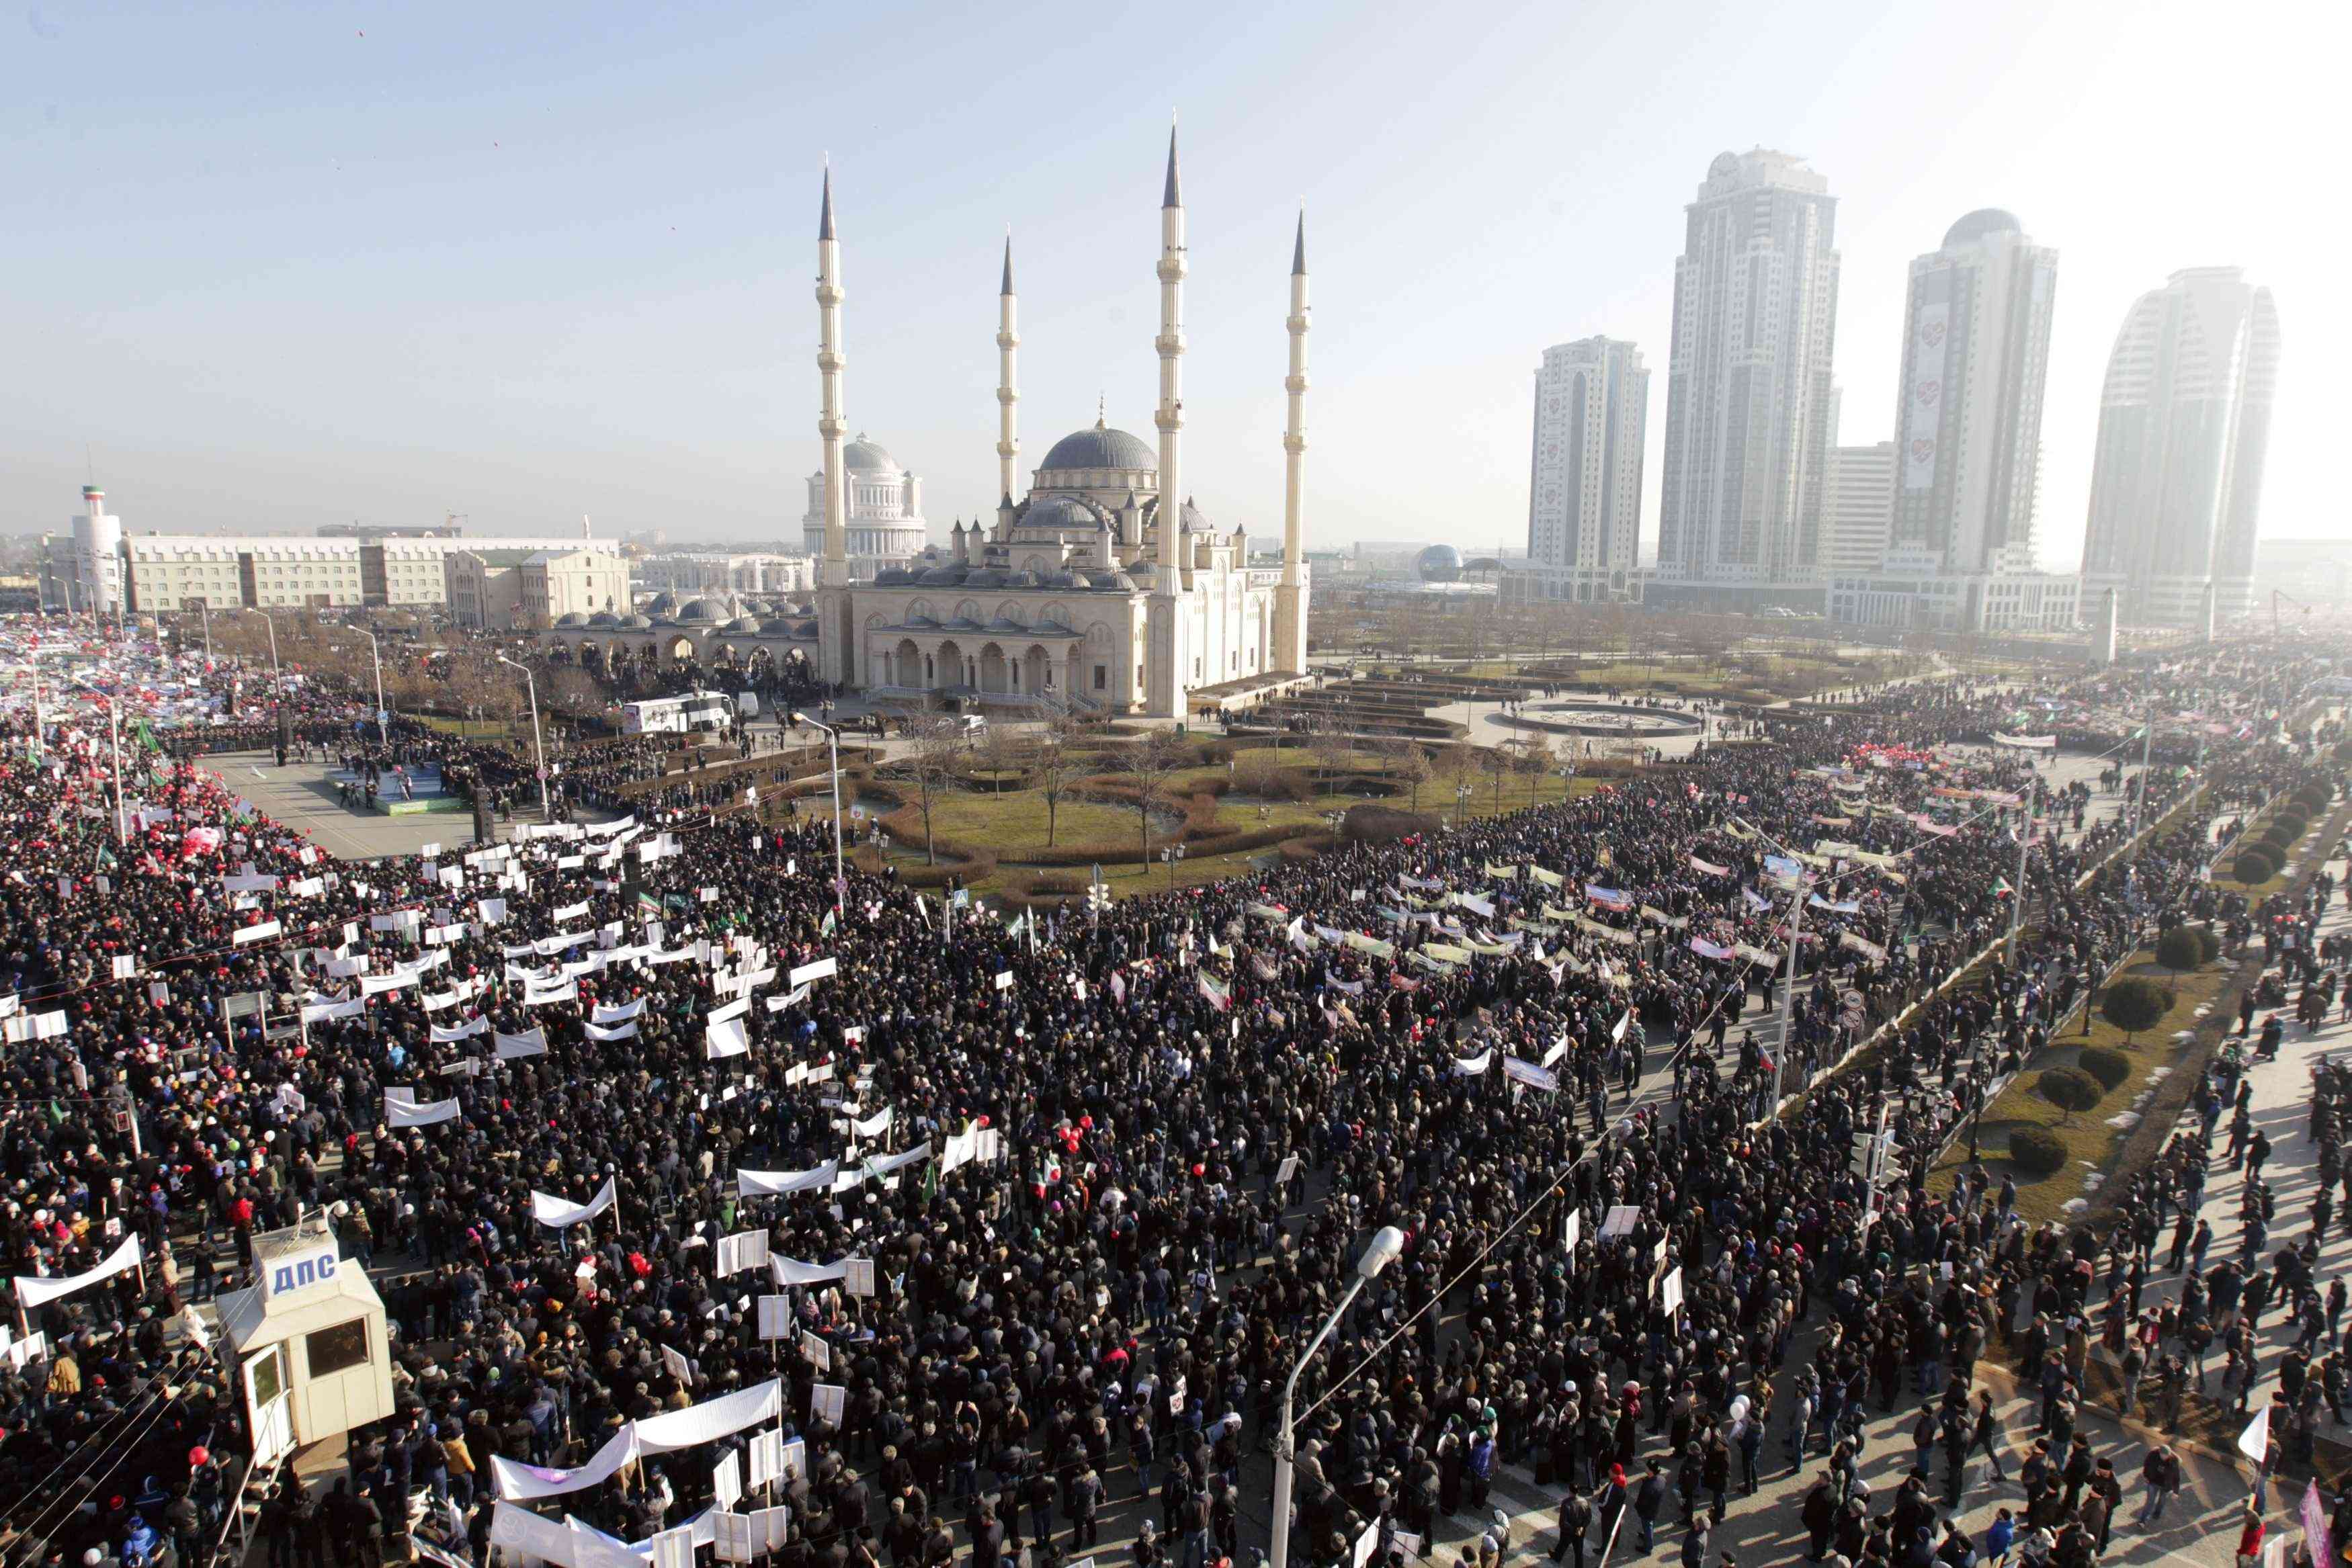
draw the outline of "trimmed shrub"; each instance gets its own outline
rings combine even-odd
[[[2303,808],[2306,815],[2315,816],[2325,810],[2331,802],[2332,795],[2326,786],[2315,782],[2304,786],[2295,791],[2292,798],[2293,801]]]
[[[2156,1026],[2171,1008],[2172,1000],[2162,988],[2144,978],[2125,978],[2108,986],[2100,1001],[2100,1015],[2111,1025],[2125,1031],[2127,1040],[2134,1033]]]
[[[2192,928],[2196,934],[2204,960],[2209,963],[2220,957],[2222,950],[2222,941],[2209,923]]]
[[[2199,968],[2207,959],[2204,942],[2200,940],[2199,929],[2187,925],[2178,925],[2165,932],[2157,943],[2156,953],[2158,963],[2167,969],[2184,973]]]
[[[1338,846],[1340,841],[1327,833],[1317,833],[1311,835],[1286,839],[1281,842],[1279,852],[1286,862],[1300,865]]]
[[[2272,831],[2284,833],[2289,842],[2299,840],[2307,830],[2309,823],[2307,816],[2297,810],[2286,810],[2281,811],[2273,822]]]
[[[2133,1073],[2133,1062],[2123,1053],[2110,1047],[2086,1047],[2080,1052],[2078,1063],[2082,1071],[2096,1080],[2105,1090],[2113,1091],[2129,1080]]]
[[[2048,1129],[2035,1125],[2013,1129],[2009,1141],[2010,1160],[2021,1170],[2037,1176],[2048,1176],[2063,1168],[2068,1160],[2068,1150],[2063,1141]]]
[[[2252,886],[2266,883],[2277,873],[2281,862],[2260,846],[2244,849],[2236,857],[2232,865],[2232,875],[2238,882]]]
[[[2104,1096],[2104,1092],[2089,1073],[2075,1068],[2054,1068],[2041,1072],[2035,1082],[2035,1092],[2043,1099],[2068,1113],[2088,1111],[2095,1107]]]

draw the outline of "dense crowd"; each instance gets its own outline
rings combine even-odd
[[[60,721],[33,752],[20,721],[0,768],[15,855],[0,888],[0,989],[56,1026],[11,1046],[0,1236],[16,1275],[73,1276],[135,1230],[155,1263],[31,1313],[47,1352],[0,1377],[0,1479],[24,1560],[203,1563],[243,1430],[226,1375],[168,1324],[180,1307],[247,1281],[253,1237],[320,1210],[382,1281],[399,1412],[352,1437],[348,1471],[321,1500],[283,1493],[265,1521],[273,1563],[360,1558],[409,1529],[480,1561],[499,1526],[491,1460],[577,1468],[626,1425],[781,1378],[782,1427],[806,1456],[775,1494],[791,1507],[787,1568],[1054,1563],[1091,1551],[1112,1507],[1143,1498],[1142,1567],[1199,1568],[1242,1554],[1244,1458],[1271,1441],[1281,1385],[1380,1226],[1405,1233],[1403,1258],[1363,1291],[1299,1385],[1296,1554],[1337,1568],[1369,1525],[1382,1554],[1485,1525],[1496,1466],[1528,1463],[1591,1542],[1685,1520],[1696,1540],[1771,1463],[1824,1466],[1803,1515],[1815,1552],[1921,1568],[1937,1546],[1929,1482],[1871,1500],[1856,1469],[1862,1411],[1920,1401],[1921,1457],[1992,1448],[1972,1370],[1991,1339],[2041,1333],[2062,1368],[2053,1417],[2077,1397],[2083,1367],[2053,1336],[2101,1310],[2084,1239],[2026,1229],[1979,1166],[1948,1193],[1927,1188],[1934,1152],[2110,964],[2158,922],[2262,920],[2200,880],[2210,811],[2310,778],[2308,737],[2272,739],[2251,682],[2216,660],[2117,673],[2067,697],[2112,745],[2149,693],[2203,686],[2211,748],[2168,737],[2137,808],[2149,822],[2200,781],[2213,793],[2127,858],[2110,823],[2076,837],[2084,798],[2043,786],[2032,750],[1938,750],[1950,735],[2011,732],[2021,694],[1978,683],[1927,684],[1762,721],[1763,736],[1564,803],[1019,928],[856,872],[835,892],[829,836],[709,815],[692,793],[655,798],[631,826],[526,840],[511,853],[338,865],[190,761],[142,747],[128,759],[129,832],[114,839],[103,729]],[[561,1510],[628,1542],[701,1514],[741,1432],[558,1494]],[[720,1239],[753,1230],[775,1260],[871,1260],[870,1295],[835,1277],[783,1285],[796,1338],[760,1337],[771,1271],[719,1273]],[[2028,1506],[2062,1563],[2089,1562],[2114,1520],[2087,1517],[2070,1432],[2053,1431],[2063,1509]],[[656,743],[566,753],[565,793],[590,808],[661,763]],[[409,735],[398,752],[523,788],[529,759]],[[2015,962],[1990,989],[1940,984],[2010,926],[2016,899],[2032,911]],[[746,1053],[713,1055],[734,974],[751,974]],[[610,1178],[618,1202],[583,1226],[541,1224],[533,1193],[586,1204]],[[1906,1155],[1875,1184],[1854,1156],[1883,1112]],[[436,1125],[388,1126],[392,1090],[457,1108]],[[1786,1039],[1757,1023],[1784,987],[1793,915],[1798,955]],[[838,1176],[777,1197],[737,1174],[812,1171]],[[1639,1097],[1645,1051],[1674,1065],[1672,1095]],[[537,1029],[546,1052],[493,1057],[488,1040]],[[2002,815],[2044,800],[2022,858]],[[296,1036],[226,1004],[258,992]],[[838,971],[794,988],[788,970],[829,956]],[[945,1168],[984,1129],[991,1155]]]

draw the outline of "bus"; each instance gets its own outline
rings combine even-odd
[[[677,696],[629,703],[623,707],[623,729],[628,735],[722,731],[733,726],[737,711],[735,700],[722,693],[698,690]]]

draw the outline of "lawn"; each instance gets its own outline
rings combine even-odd
[[[2130,1039],[2094,1012],[2090,1035],[2082,1034],[2079,1021],[2049,1047],[1984,1110],[1979,1134],[1980,1150],[1996,1183],[2004,1173],[2017,1176],[2019,1210],[2032,1225],[2071,1218],[2064,1206],[2077,1197],[2096,1199],[2084,1182],[2095,1172],[2114,1172],[2117,1152],[2135,1127],[2110,1127],[2107,1120],[2153,1103],[2165,1080],[2151,1078],[2158,1071],[2176,1069],[2195,1044],[2173,1036],[2204,1022],[2194,1016],[2199,1006],[2218,1001],[2236,967],[2225,958],[2184,976],[2164,969],[2144,949],[2116,977],[2142,977],[2175,991],[2173,1004],[2158,1023]],[[2087,1046],[2105,1046],[2125,1053],[2134,1063],[2134,1074],[2087,1111],[2065,1113],[2034,1091],[2042,1071],[2076,1065]],[[2068,1146],[2068,1164],[2047,1176],[2035,1176],[2015,1167],[2005,1157],[2011,1132],[2027,1126],[2047,1127]],[[1930,1180],[1948,1186],[1969,1164],[1965,1135],[1943,1156]]]

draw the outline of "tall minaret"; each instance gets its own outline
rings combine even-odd
[[[1302,516],[1303,456],[1307,444],[1302,413],[1307,386],[1307,335],[1311,323],[1305,256],[1303,207],[1297,227],[1290,280],[1288,372],[1286,379],[1287,420],[1284,440],[1286,455],[1285,524],[1283,576],[1276,591],[1274,649],[1269,650],[1268,665],[1275,670],[1305,673],[1307,582],[1303,556]]]
[[[850,684],[855,679],[850,639],[849,570],[845,557],[845,479],[842,443],[846,430],[842,372],[845,361],[841,335],[841,306],[845,297],[828,166],[824,173],[817,250],[819,273],[814,297],[820,308],[820,342],[817,358],[823,392],[819,431],[823,445],[824,498],[824,552],[817,568],[820,674],[824,680]]]
[[[1008,229],[1000,293],[1000,327],[995,340],[1000,351],[1000,382],[996,394],[1000,406],[1000,434],[996,448],[1000,463],[1000,487],[1002,503],[1009,503],[1016,480],[1016,458],[1019,448],[1016,433],[1016,352],[1019,342],[1016,322],[1016,303],[1013,276],[1010,236]]]
[[[1155,342],[1160,362],[1160,402],[1154,416],[1160,438],[1157,570],[1151,604],[1147,676],[1147,711],[1155,717],[1185,718],[1185,690],[1190,657],[1179,598],[1184,580],[1180,444],[1181,425],[1181,361],[1184,349],[1181,324],[1181,285],[1186,273],[1183,212],[1181,203],[1176,133],[1171,124],[1161,213],[1162,253],[1157,267],[1161,305],[1160,331]]]

